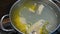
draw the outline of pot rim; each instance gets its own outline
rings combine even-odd
[[[20,31],[13,25],[10,17],[11,17],[10,14],[11,16],[11,11],[14,6],[19,2],[21,2],[21,0],[19,0],[15,2],[10,9],[9,16],[9,20],[10,18],[11,23],[14,28],[15,29],[19,32],[24,34],[24,33]],[[57,28],[49,33],[50,34],[56,31],[60,26],[60,24],[56,27]],[[57,8],[60,12],[60,8],[52,1],[48,1],[54,4]]]

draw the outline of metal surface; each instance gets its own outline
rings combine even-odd
[[[59,18],[60,18],[59,14],[60,16],[60,12],[57,11],[59,11],[59,7],[57,6],[52,2],[52,4],[50,1],[45,3],[47,4],[53,8],[53,10],[54,8],[56,12],[58,15],[58,19],[59,19],[58,22],[60,19]],[[14,4],[14,6],[15,6],[15,5]],[[12,8],[13,8],[13,7],[12,6]]]
[[[1,24],[0,22],[1,26],[1,29],[4,31],[13,31],[13,29],[8,29],[8,30],[4,28],[2,22],[3,24],[3,20],[6,16],[10,16],[8,15],[9,14],[5,15],[1,18]]]
[[[41,2],[45,3],[54,9],[57,15],[58,19],[58,24],[57,28],[53,31],[51,33],[57,30],[60,25],[59,26],[60,22],[59,24],[60,20],[59,22],[60,18],[59,20],[60,16],[60,10],[58,6],[52,1],[50,0],[51,1],[46,0],[48,1],[44,0],[41,0],[37,2]],[[17,7],[18,5],[22,4],[21,1],[16,2],[14,5],[13,5],[11,9],[12,10]],[[17,28],[15,28],[14,24],[12,24],[15,29],[20,32]],[[11,15],[11,12],[14,12],[12,11],[11,10],[10,14]],[[11,18],[12,16],[10,16],[10,20]],[[13,22],[12,21],[12,23],[13,23]]]

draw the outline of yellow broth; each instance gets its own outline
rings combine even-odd
[[[40,31],[40,34],[42,34],[46,32],[46,33],[49,33],[52,31],[56,28],[57,20],[56,20],[57,18],[56,18],[56,15],[53,9],[51,9],[51,7],[49,7],[48,5],[45,5],[45,4],[34,3],[30,1],[24,3],[22,5],[16,6],[12,9],[12,11],[11,11],[11,21],[12,21],[12,23],[18,31],[19,30],[21,32],[25,34],[31,33],[29,31],[30,28],[33,24],[37,23],[37,21],[41,20],[42,19],[49,22],[49,25],[46,26],[45,25],[39,30]],[[48,28],[46,29],[46,28]],[[35,26],[34,26],[35,27]],[[40,27],[40,26],[39,26]],[[53,27],[53,28],[52,27]],[[52,29],[51,29],[52,28]],[[45,30],[45,31],[44,31]]]

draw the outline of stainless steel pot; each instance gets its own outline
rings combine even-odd
[[[24,6],[27,6],[29,8],[30,6],[29,6],[30,4],[28,4],[30,1],[31,3],[38,3],[39,4],[40,3],[40,4],[44,4],[44,5],[50,6],[52,10],[53,9],[55,12],[57,17],[57,20],[58,21],[57,24],[56,23],[57,27],[53,31],[49,32],[49,34],[54,32],[55,31],[60,27],[60,8],[52,0],[30,0],[28,1],[28,0],[18,0],[16,3],[14,3],[14,5],[11,7],[11,9],[10,9],[10,13],[6,15],[5,15],[1,18],[1,23],[0,24],[1,24],[1,29],[5,31],[13,31],[13,29],[10,29],[8,30],[3,27],[2,22],[3,20],[6,16],[9,16],[10,19],[11,20],[11,23],[13,27],[18,31],[22,33],[24,33],[24,31],[21,31],[23,28],[22,29],[18,27],[25,27],[26,28],[24,25],[25,24],[19,23],[20,22],[19,19],[20,19],[19,12],[20,12],[20,10],[22,10],[22,9]],[[38,6],[38,5],[35,5]],[[17,27],[17,26],[19,26]],[[32,33],[32,34],[34,34]],[[27,5],[28,5],[28,6]],[[32,6],[31,6],[32,7]],[[34,10],[35,10],[35,9]],[[17,25],[16,24],[17,24]],[[22,24],[22,25],[21,25]],[[26,34],[26,33],[25,34]]]

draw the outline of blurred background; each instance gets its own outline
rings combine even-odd
[[[11,6],[18,0],[0,0],[0,19],[1,19],[3,15],[8,14],[9,14],[9,13]],[[3,20],[4,23],[3,24],[6,29],[11,28],[15,29],[11,26],[11,25],[9,21],[9,18],[8,17]],[[0,29],[0,34],[22,34],[16,31],[17,30],[10,32],[6,32],[2,30],[1,31],[1,26]],[[51,34],[60,34],[60,26],[59,29],[53,33]],[[54,0],[53,1],[60,7],[60,0],[58,0],[59,2],[58,2]]]

